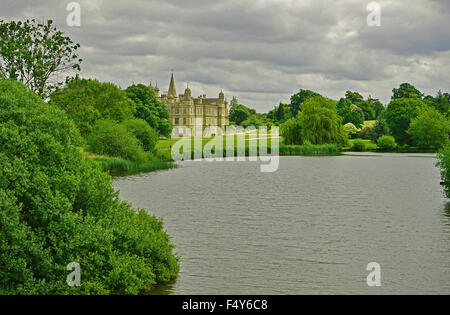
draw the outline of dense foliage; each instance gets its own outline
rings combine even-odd
[[[341,98],[337,104],[336,106],[338,114],[342,117],[344,125],[349,123],[353,124],[356,128],[361,128],[364,122],[364,116],[361,110],[356,106],[352,106],[352,104],[350,100],[343,98]]]
[[[429,106],[424,106],[419,109],[418,116],[411,121],[410,128],[408,129],[408,133],[411,137],[414,145],[421,148],[432,149],[438,149],[448,144],[450,131],[450,121],[435,109]]]
[[[302,111],[298,116],[299,122],[302,127],[302,133],[303,141],[308,141],[313,144],[321,144],[332,143],[344,146],[348,141],[348,136],[343,127],[341,117],[337,114],[336,107],[336,102],[321,96],[315,96],[305,101],[302,105]]]
[[[441,176],[443,181],[444,187],[444,191],[447,197],[450,198],[450,146],[447,146],[441,150],[438,155],[439,160],[438,165],[440,167],[441,171]]]
[[[134,119],[132,120],[127,120],[122,123],[126,130],[135,136],[144,150],[144,151],[151,152],[154,150],[159,138],[158,133],[152,128],[151,128],[147,122],[141,119]]]
[[[365,151],[366,147],[366,145],[364,141],[360,139],[356,139],[353,143],[351,149],[353,151],[357,152],[361,152]]]
[[[8,78],[19,81],[25,84],[32,90],[45,99],[62,82],[52,83],[57,75],[72,70],[80,70],[80,64],[82,60],[78,58],[77,50],[81,45],[75,44],[69,37],[65,37],[63,32],[57,30],[53,25],[53,21],[49,20],[46,24],[39,23],[34,20],[4,22],[0,20],[0,71]]]
[[[401,98],[399,99],[395,99],[390,102],[384,115],[387,124],[389,128],[391,133],[399,144],[412,144],[411,138],[407,132],[409,128],[412,119],[413,119],[417,116],[419,108],[425,104],[420,99],[416,98]]]
[[[142,84],[129,86],[125,91],[127,95],[136,105],[135,117],[145,121],[155,130],[161,135],[168,136],[172,133],[172,126],[169,119],[170,115],[164,104],[156,99],[153,92],[146,86]]]
[[[75,123],[83,136],[87,136],[95,125],[97,120],[102,119],[107,119],[119,122],[129,119],[133,119],[136,111],[135,104],[127,97],[126,93],[112,83],[102,83],[96,80],[88,79],[81,79],[77,77],[68,81],[65,87],[55,92],[51,95],[50,103],[64,110]]]
[[[380,137],[379,138],[377,141],[378,146],[381,150],[386,151],[392,151],[396,149],[397,148],[397,144],[394,138],[395,137],[384,135]]]
[[[292,118],[281,125],[280,131],[282,136],[284,140],[284,144],[289,145],[299,145],[303,144],[302,129],[302,127],[298,119]]]
[[[234,123],[236,125],[241,125],[243,121],[247,120],[250,116],[250,112],[248,108],[241,104],[237,104],[239,105],[236,105],[231,109],[229,117],[230,123]]]
[[[299,92],[291,96],[291,100],[290,105],[291,109],[292,117],[297,117],[298,113],[302,110],[302,104],[308,99],[313,97],[320,96],[320,94],[310,90],[305,90],[301,89]]]
[[[118,194],[111,186],[111,177],[101,171],[95,163],[85,158],[74,145],[81,142],[78,130],[62,111],[45,103],[35,94],[19,83],[0,79],[0,294],[136,294],[149,289],[156,283],[167,282],[176,277],[179,267],[161,221],[143,211],[137,212],[126,203],[119,201]],[[66,283],[68,272],[66,268],[71,261],[81,264],[81,287],[69,287]]]
[[[110,120],[98,120],[92,132],[87,139],[89,151],[102,155],[126,159],[126,160],[141,161],[145,161],[145,155],[142,147],[138,139],[134,136],[132,132],[128,131],[127,127]]]

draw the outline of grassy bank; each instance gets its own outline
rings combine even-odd
[[[173,163],[168,161],[148,161],[140,162],[132,161],[109,157],[96,157],[92,159],[99,163],[102,170],[109,173],[114,176],[124,176],[136,174],[141,173],[146,173],[155,171],[160,170],[165,170],[174,168],[177,166]]]
[[[340,148],[336,145],[332,144],[318,145],[283,145],[283,138],[280,138],[279,153],[280,156],[331,156],[340,154]],[[173,139],[165,139],[158,142],[157,149],[159,154],[164,155],[170,155],[171,149],[176,142],[180,140],[178,137]],[[251,142],[247,136],[245,144],[245,156],[249,156],[253,148],[259,154],[258,146],[254,146],[255,142]],[[194,148],[194,139],[192,139],[191,146],[191,155],[193,159],[196,156]],[[214,138],[202,138],[202,150],[208,142]],[[223,141],[223,156],[226,157],[226,139],[224,136]],[[238,149],[235,137],[234,146],[234,156],[238,156]],[[267,144],[268,148],[267,149],[270,154],[271,150],[271,142],[268,138]],[[198,152],[197,156],[203,156],[202,152]],[[214,148],[211,152],[215,153]]]

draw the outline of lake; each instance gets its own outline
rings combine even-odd
[[[146,208],[148,212],[164,219],[165,227],[176,247],[176,253],[181,256],[181,271],[176,283],[156,287],[152,294],[255,294],[450,294],[450,200],[443,197],[435,156],[430,154],[357,154],[332,157],[281,157],[279,169],[276,173],[261,173],[258,162],[182,162],[177,169],[115,179],[114,187],[121,191],[120,196],[138,208]],[[381,265],[381,287],[369,287],[365,281],[369,273],[366,268],[371,261]]]

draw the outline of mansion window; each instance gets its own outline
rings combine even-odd
[[[187,122],[186,118],[183,118],[183,125],[186,125]]]
[[[178,125],[179,123],[179,118],[175,118],[175,125]]]

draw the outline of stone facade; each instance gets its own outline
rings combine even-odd
[[[220,93],[218,98],[207,98],[205,94],[193,99],[191,92],[188,86],[183,94],[177,95],[173,74],[172,74],[168,92],[169,93],[161,95],[158,86],[154,87],[150,84],[150,89],[154,92],[157,99],[164,103],[170,114],[173,127],[172,136],[176,137],[181,136],[201,136],[220,135],[225,130],[225,126],[229,125],[228,104],[222,91]]]

